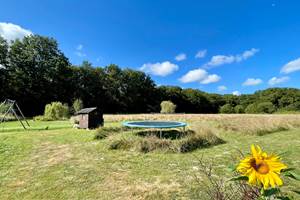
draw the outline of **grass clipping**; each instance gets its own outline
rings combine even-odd
[[[221,139],[209,129],[198,126],[184,132],[179,131],[174,129],[170,130],[166,130],[162,131],[162,138],[159,137],[159,130],[143,131],[136,130],[134,131],[127,131],[127,129],[123,131],[119,128],[101,128],[96,131],[95,139],[102,140],[107,138],[109,142],[109,149],[114,150],[131,150],[146,153],[157,151],[163,152],[180,153],[185,153],[193,151],[197,149],[206,148],[216,145],[226,143]]]

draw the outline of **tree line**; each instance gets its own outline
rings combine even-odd
[[[0,37],[0,101],[7,98],[17,100],[22,109],[27,116],[35,116],[43,113],[46,104],[57,101],[72,105],[76,99],[81,99],[85,107],[96,106],[103,110],[104,113],[143,113],[160,112],[160,103],[165,100],[173,102],[176,106],[176,112],[183,113],[271,113],[278,111],[300,111],[300,90],[293,88],[272,88],[246,95],[236,96],[227,94],[225,95],[207,93],[196,89],[185,89],[175,86],[157,86],[151,78],[151,77],[143,72],[127,68],[123,69],[118,66],[113,64],[102,67],[97,67],[85,60],[80,66],[72,65],[68,59],[60,49],[55,39],[38,35],[32,35],[12,41],[7,41]]]

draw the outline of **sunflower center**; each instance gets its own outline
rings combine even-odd
[[[261,160],[252,159],[251,161],[251,165],[258,173],[263,174],[267,174],[269,171],[269,167],[267,163],[265,161]]]

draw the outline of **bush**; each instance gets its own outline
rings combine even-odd
[[[57,120],[64,119],[68,118],[69,114],[69,109],[67,105],[60,102],[53,102],[50,104],[48,104],[45,106],[44,117],[50,120]]]
[[[239,113],[237,114],[244,113],[245,112],[244,107],[240,105],[238,105],[234,107],[234,108],[235,113]]]
[[[276,110],[275,106],[270,102],[264,102],[260,103],[255,103],[248,105],[246,109],[245,110],[246,113],[270,113],[268,114],[275,112]]]
[[[73,107],[74,112],[77,112],[83,108],[83,101],[80,99],[76,99],[73,103],[72,107]]]
[[[234,113],[234,109],[232,105],[230,104],[227,104],[223,105],[220,109],[220,113],[226,113],[227,114]]]
[[[168,113],[175,113],[176,107],[176,105],[170,101],[162,101],[160,105],[161,107],[161,113],[167,114]]]

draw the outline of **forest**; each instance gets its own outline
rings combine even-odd
[[[223,95],[208,93],[193,88],[185,89],[175,86],[157,86],[150,76],[143,72],[127,68],[122,68],[117,65],[113,64],[106,66],[92,66],[91,62],[85,61],[79,66],[72,65],[68,59],[59,48],[58,43],[55,39],[38,35],[30,35],[21,40],[7,41],[0,37],[0,100],[9,99],[17,100],[26,116],[33,116],[42,114],[47,103],[58,101],[71,105],[77,99],[81,99],[85,107],[96,106],[103,110],[104,113],[156,113],[160,112],[160,103],[165,100],[173,102],[176,106],[176,113],[266,113],[295,112],[300,111],[300,90],[295,88],[271,88],[261,91],[257,91],[253,94],[245,94],[238,96],[227,94]]]

